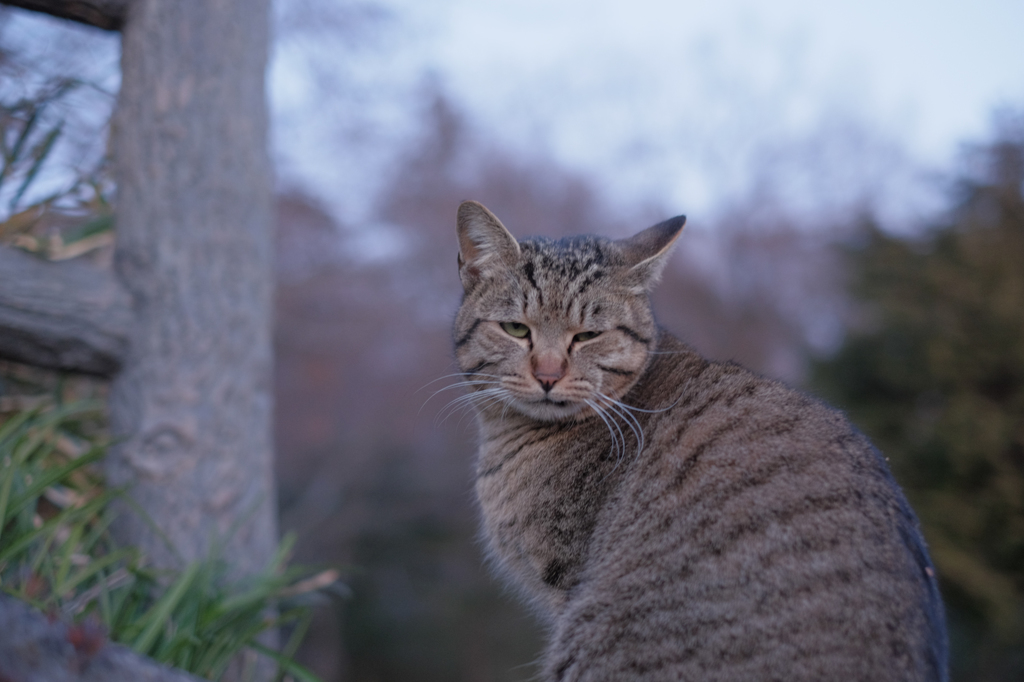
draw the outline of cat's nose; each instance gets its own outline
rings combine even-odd
[[[544,356],[535,357],[533,363],[533,375],[541,385],[545,392],[549,392],[559,380],[565,376],[567,363],[564,358],[553,355],[542,355]]]

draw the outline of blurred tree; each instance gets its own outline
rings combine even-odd
[[[855,294],[864,305],[860,328],[851,333],[835,357],[816,365],[814,384],[851,414],[886,454],[919,515],[940,573],[951,626],[954,680],[1024,680],[1024,115],[1004,114],[995,140],[968,153],[966,170],[954,188],[954,208],[945,223],[914,239],[890,236],[868,224],[862,242],[850,252]]]

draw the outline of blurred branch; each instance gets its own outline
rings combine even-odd
[[[131,314],[129,298],[111,274],[86,263],[74,261],[48,262],[18,250],[0,246],[0,357],[38,366],[110,377],[120,366],[127,348]]]
[[[4,4],[44,13],[61,18],[75,21],[112,31],[120,31],[123,27],[130,0],[0,0],[0,4]]]

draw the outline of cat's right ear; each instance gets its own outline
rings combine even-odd
[[[657,281],[667,261],[668,254],[685,225],[686,217],[680,215],[653,226],[625,240],[618,242],[630,266],[628,273],[631,284],[637,293],[649,291]]]
[[[485,273],[496,268],[514,266],[520,254],[518,243],[493,213],[477,201],[465,201],[459,206],[457,216],[457,232],[459,244],[459,274],[464,288],[467,292],[478,283]]]

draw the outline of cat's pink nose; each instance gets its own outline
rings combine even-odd
[[[533,359],[533,375],[540,383],[545,392],[550,391],[557,382],[565,376],[567,363],[564,358],[556,355],[543,355]]]

